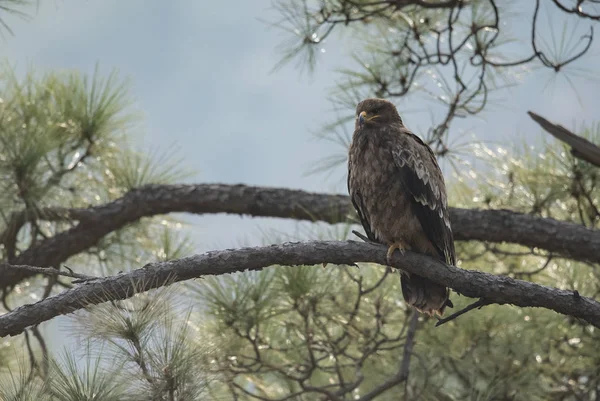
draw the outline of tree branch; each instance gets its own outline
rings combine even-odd
[[[571,153],[576,157],[594,165],[600,167],[600,148],[588,140],[573,133],[560,125],[551,122],[531,111],[528,111],[529,116],[541,126],[545,130],[553,136],[563,142],[571,146]]]
[[[482,298],[470,304],[464,308],[455,312],[448,316],[444,318],[440,318],[437,322],[435,326],[437,327],[450,321],[455,319],[464,314],[474,309],[481,309],[482,307],[490,304],[491,303]]]
[[[28,272],[46,275],[51,276],[62,276],[74,278],[84,280],[88,280],[97,278],[97,277],[81,274],[74,272],[66,266],[68,272],[62,271],[52,267],[40,267],[24,265],[12,265],[5,263],[0,263],[0,268],[10,271],[14,270],[24,272]]]
[[[46,209],[41,215],[53,219],[62,219],[66,217],[80,221],[76,226],[45,240],[26,250],[12,260],[11,264],[48,267],[60,265],[69,258],[94,246],[106,235],[144,217],[177,212],[185,212],[197,214],[222,213],[267,217],[274,217],[333,223],[347,222],[354,211],[347,196],[311,193],[303,191],[280,188],[255,187],[242,185],[200,184],[196,185],[149,185],[131,191],[121,198],[107,204],[83,209]],[[600,231],[591,230],[576,224],[512,212],[507,210],[485,210],[450,208],[450,215],[455,239],[516,243],[526,246],[544,249],[579,261],[600,262]],[[36,274],[30,271],[8,270],[0,266],[0,288],[10,287]]]
[[[113,300],[125,299],[137,292],[146,291],[176,282],[206,276],[261,269],[273,265],[313,265],[327,263],[349,265],[358,262],[370,262],[386,264],[386,247],[354,241],[312,241],[306,242],[209,252],[176,260],[149,264],[132,272],[86,282],[79,286],[33,304],[22,306],[0,317],[0,337],[19,334],[27,327],[49,320],[59,315],[70,313],[87,306]],[[482,272],[466,270],[444,264],[426,256],[406,251],[404,257],[394,253],[393,266],[408,272],[420,275],[447,286],[468,297],[485,299],[496,304],[511,304],[522,307],[542,307],[567,315],[582,319],[600,329],[600,303],[590,298],[584,297],[575,292],[548,287],[537,284]]]

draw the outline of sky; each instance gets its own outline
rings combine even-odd
[[[306,174],[320,159],[341,151],[337,144],[316,139],[314,133],[337,117],[328,98],[339,75],[336,70],[350,66],[353,41],[347,37],[335,37],[324,43],[313,75],[303,74],[291,64],[271,72],[281,55],[275,48],[289,36],[264,22],[279,20],[269,0],[237,1],[64,0],[44,0],[27,21],[12,17],[5,18],[15,35],[5,34],[2,47],[4,57],[21,73],[31,68],[39,72],[69,69],[92,73],[96,65],[107,75],[114,68],[131,83],[131,93],[144,117],[136,136],[140,149],[160,150],[173,147],[185,168],[195,172],[186,182],[242,184],[296,188],[312,191],[344,193],[343,179],[344,167],[331,177]],[[524,112],[531,110],[568,127],[594,122],[599,107],[600,80],[573,81],[580,87],[576,95],[564,78],[553,79],[554,72],[535,71],[525,77],[520,85],[504,92],[492,111],[453,126],[455,137],[474,135],[486,141],[508,147],[523,140],[533,143],[544,137],[541,130]],[[301,224],[278,219],[255,219],[232,216],[212,215],[208,216],[186,216],[197,252],[263,243],[267,234],[291,239],[307,228]],[[410,103],[406,113],[400,110],[406,125],[419,135],[431,124],[426,104]],[[575,66],[594,72],[600,64],[600,42],[596,41],[589,56]],[[583,21],[578,29],[585,30],[588,25]],[[529,27],[516,25],[517,30]]]

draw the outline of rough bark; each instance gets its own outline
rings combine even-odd
[[[59,315],[67,314],[90,305],[97,304],[110,300],[124,299],[133,295],[135,291],[145,291],[171,283],[206,276],[261,269],[273,265],[316,265],[324,262],[341,265],[362,262],[386,263],[386,247],[367,243],[330,241],[312,241],[303,243],[296,243],[211,252],[170,261],[150,264],[131,272],[105,278],[91,280],[71,289],[33,304],[22,306],[0,317],[0,337],[19,334],[27,327],[49,320]],[[406,251],[405,256],[394,255],[392,266],[412,273],[416,273],[451,288],[468,297],[481,298],[495,304],[511,304],[522,307],[541,307],[578,318],[600,328],[600,303],[590,298],[580,296],[577,292],[552,288],[529,282],[477,271],[466,270],[447,265],[426,256]]]
[[[196,185],[152,185],[133,190],[121,198],[108,204],[84,209],[62,209],[44,210],[39,216],[51,219],[76,219],[79,223],[72,228],[40,242],[11,260],[11,264],[47,267],[59,265],[71,257],[93,246],[106,235],[144,217],[177,212],[185,212],[197,214],[222,213],[338,223],[348,221],[348,217],[354,213],[348,197],[344,195],[319,194],[296,190],[235,185],[200,184]],[[576,224],[522,214],[504,210],[485,210],[450,208],[450,215],[455,239],[514,243],[546,250],[577,260],[595,262],[600,262],[600,231],[591,230]],[[8,270],[0,266],[0,288],[12,286],[36,273],[29,271]]]

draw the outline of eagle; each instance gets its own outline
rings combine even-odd
[[[404,126],[403,122],[394,104],[384,99],[370,98],[362,101],[357,105],[355,127],[349,151],[348,166],[348,189],[352,203],[369,240],[388,246],[387,259],[388,265],[395,250],[404,251],[409,250],[431,256],[447,264],[454,265],[456,260],[454,242],[447,207],[447,198],[443,175],[431,148]],[[405,302],[424,314],[442,316],[446,306],[453,307],[446,287],[418,275],[401,272],[401,286]]]

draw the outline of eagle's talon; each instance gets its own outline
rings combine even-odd
[[[387,261],[388,265],[391,265],[393,254],[395,250],[398,250],[402,256],[406,253],[405,252],[406,247],[404,243],[400,241],[399,241],[390,245],[387,252]]]

